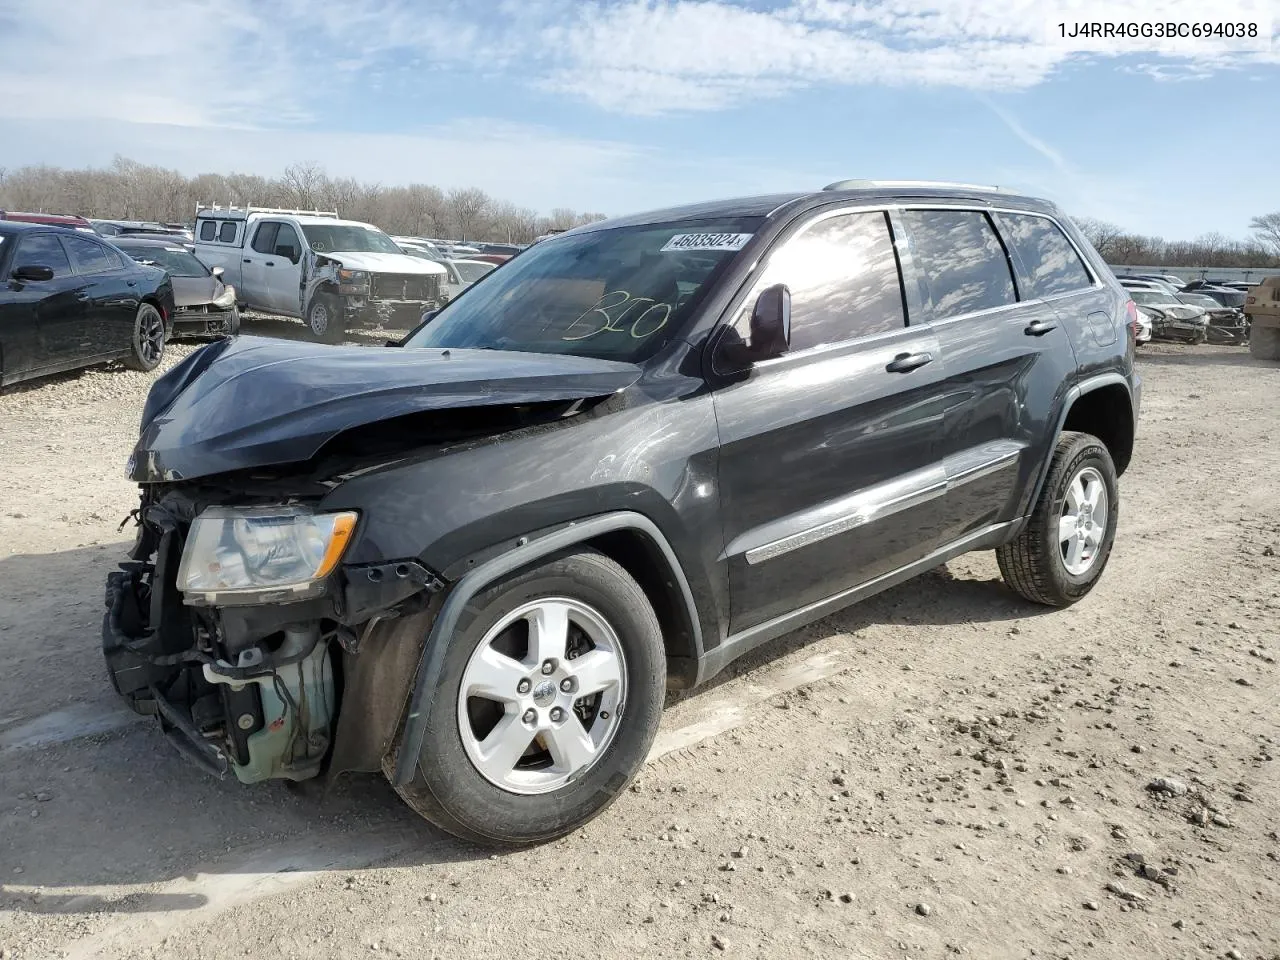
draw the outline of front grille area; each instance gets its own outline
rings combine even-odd
[[[371,297],[375,300],[432,301],[438,298],[440,285],[438,275],[373,274],[371,285]]]

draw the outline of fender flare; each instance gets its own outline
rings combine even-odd
[[[681,592],[687,610],[697,654],[701,659],[703,648],[700,623],[688,580],[669,542],[654,522],[644,515],[631,511],[617,511],[573,523],[536,538],[520,537],[515,547],[480,564],[460,578],[449,591],[431,627],[423,647],[415,684],[410,698],[392,783],[402,787],[412,780],[423,744],[427,713],[442,672],[447,642],[455,629],[462,612],[476,594],[498,580],[535,561],[604,534],[625,530],[636,531],[646,536],[659,548]]]
[[[1053,436],[1055,445],[1062,433],[1068,416],[1073,405],[1081,397],[1103,387],[1114,385],[1123,386],[1130,395],[1135,431],[1138,412],[1132,385],[1124,375],[1118,372],[1110,372],[1091,377],[1072,385],[1065,395]],[[1040,468],[1028,511],[1034,510],[1048,476],[1052,460],[1052,448]]]

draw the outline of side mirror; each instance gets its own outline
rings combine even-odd
[[[211,268],[211,275],[216,279],[221,279],[224,275],[225,271],[223,267],[218,266]]]
[[[36,265],[24,265],[17,267],[12,274],[14,280],[30,282],[39,282],[50,281],[55,277],[52,267]]]
[[[780,356],[789,349],[791,334],[791,299],[789,290],[785,284],[776,284],[761,291],[752,310],[750,322],[750,340],[749,347],[755,361]]]

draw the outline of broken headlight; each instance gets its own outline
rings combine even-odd
[[[368,292],[370,285],[370,274],[366,271],[352,270],[343,268],[338,271],[339,283],[339,293],[344,294],[360,294]]]
[[[188,534],[176,583],[188,603],[262,603],[307,599],[323,592],[325,578],[334,570],[354,532],[357,514],[352,511],[318,514],[299,506],[248,508],[208,508],[197,517]]]

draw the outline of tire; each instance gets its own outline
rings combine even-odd
[[[1280,361],[1280,327],[1274,326],[1260,326],[1254,325],[1250,332],[1250,342],[1249,346],[1251,356],[1257,359],[1272,361]]]
[[[125,358],[125,363],[128,368],[142,372],[149,372],[155,369],[164,357],[167,335],[163,319],[158,309],[151,304],[143,303],[138,309],[128,352]]]
[[[603,811],[625,788],[642,765],[658,728],[665,692],[666,661],[659,623],[643,590],[620,565],[594,550],[580,550],[560,555],[481,592],[467,606],[446,651],[440,683],[428,709],[425,738],[411,783],[396,790],[415,812],[456,837],[489,846],[518,847],[547,841],[574,831]],[[575,770],[552,751],[551,743],[583,743],[571,740],[548,741],[556,708],[586,688],[589,675],[574,673],[574,661],[588,654],[602,678],[613,655],[614,684],[577,701],[588,717],[562,712],[564,736],[576,729],[598,743],[594,758]],[[570,610],[567,635],[579,644],[577,657],[566,655],[548,678],[540,668],[538,653],[521,638],[534,636],[526,618],[559,605]],[[462,699],[463,681],[485,675],[480,650],[508,652],[515,659],[500,658],[504,671],[490,689],[508,690],[513,704],[506,708],[483,696]],[[516,756],[522,739],[530,743],[511,769],[496,760],[482,771],[483,744],[509,745],[508,755]],[[583,649],[584,623],[591,623],[593,649]],[[583,685],[562,695],[566,676]],[[500,736],[498,725],[485,729],[493,719],[509,728],[511,736]],[[398,747],[385,761],[388,773],[393,769]],[[536,718],[537,732],[525,722],[533,714]]]
[[[239,335],[241,324],[241,317],[238,308],[233,306],[230,315],[229,321],[225,326],[223,331],[224,335],[233,337]]]
[[[1117,528],[1119,501],[1115,469],[1109,452],[1099,439],[1089,434],[1065,431],[1058,439],[1045,482],[1030,519],[1017,538],[997,549],[997,560],[1003,579],[1014,591],[1032,602],[1055,607],[1067,607],[1084,597],[1098,581],[1109,559]],[[1095,523],[1096,507],[1084,513],[1073,508],[1078,497],[1073,485],[1078,477],[1086,480],[1086,493],[1096,482],[1106,498],[1101,501],[1106,517]],[[1089,527],[1081,527],[1081,553],[1070,553],[1079,538],[1061,539],[1061,533],[1067,529],[1067,513],[1088,518]]]
[[[313,339],[325,343],[341,343],[345,333],[341,302],[331,294],[320,293],[315,295],[308,307],[306,318],[307,327]]]

